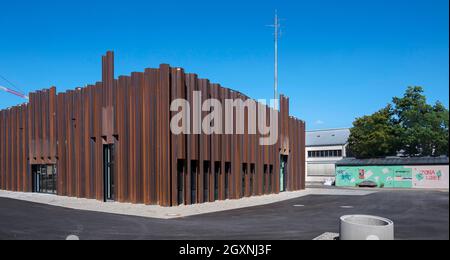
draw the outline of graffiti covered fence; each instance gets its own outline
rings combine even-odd
[[[362,182],[369,181],[376,183],[378,188],[435,188],[444,189],[449,187],[449,169],[448,165],[425,165],[413,166],[388,165],[384,166],[338,166],[336,169],[336,186],[345,187],[358,187]]]

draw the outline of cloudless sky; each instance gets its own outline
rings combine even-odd
[[[0,74],[26,92],[33,91],[55,85],[60,92],[101,80],[101,56],[108,50],[115,50],[116,76],[125,75],[164,63],[182,67],[202,77],[240,91],[256,99],[273,97],[273,34],[269,24],[273,23],[274,9],[278,10],[283,25],[279,61],[280,92],[290,96],[291,114],[306,121],[309,129],[349,127],[356,117],[375,112],[389,102],[393,96],[401,96],[408,85],[422,85],[430,102],[441,101],[448,107],[449,101],[449,0],[357,0],[237,1],[233,0],[221,1],[114,1],[45,1],[2,1],[0,8]],[[21,99],[0,91],[0,109],[21,103]],[[0,85],[9,86],[1,78]]]

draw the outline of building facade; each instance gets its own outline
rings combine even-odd
[[[206,98],[248,100],[247,96],[199,77],[195,74],[185,73],[183,69],[163,64],[158,68],[133,73],[129,76],[114,77],[114,55],[109,51],[102,59],[102,81],[85,87],[58,94],[55,87],[30,94],[28,103],[0,111],[0,189],[14,191],[50,193],[59,195],[100,200],[162,205],[167,206],[208,202],[303,189],[305,185],[305,123],[289,115],[289,99],[281,95],[279,112],[265,106],[266,117],[270,119],[270,113],[277,113],[279,138],[275,145],[261,146],[258,141],[262,134],[173,134],[170,130],[170,120],[176,113],[170,110],[171,101],[178,99],[193,100],[193,92],[198,91]],[[233,120],[243,119],[246,125],[250,116],[247,111],[242,114],[232,110]],[[192,110],[187,117],[194,117]]]
[[[335,164],[339,161],[347,156],[348,139],[350,134],[350,129],[345,128],[343,129],[335,129],[311,131],[306,131],[306,175],[307,173],[306,181],[309,183],[323,183],[327,180],[335,180]]]
[[[364,182],[365,184],[370,183],[380,188],[403,188],[426,189],[449,189],[449,157],[424,157],[420,158],[400,157],[389,157],[387,158],[361,159],[347,158],[342,160],[337,163],[336,172],[336,186],[347,187],[358,187]]]

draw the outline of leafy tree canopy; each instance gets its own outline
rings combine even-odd
[[[449,111],[443,104],[438,101],[433,105],[427,104],[426,98],[423,93],[424,91],[422,87],[414,86],[416,87],[408,87],[403,97],[394,97],[391,104],[371,115],[357,118],[353,124],[349,141],[349,148],[351,153],[355,156],[361,158],[393,156],[399,153],[408,156],[435,156],[448,155],[449,125]]]

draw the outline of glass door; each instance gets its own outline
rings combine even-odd
[[[104,161],[104,201],[114,201],[115,199],[115,192],[114,171],[114,155],[113,157],[114,151],[114,145],[108,144],[110,145],[104,145],[104,158],[103,163]]]
[[[287,190],[287,165],[288,157],[284,155],[281,155],[280,164],[280,192],[283,192]]]
[[[57,194],[57,178],[56,169],[55,165],[32,165],[32,187],[33,192],[40,193]]]

